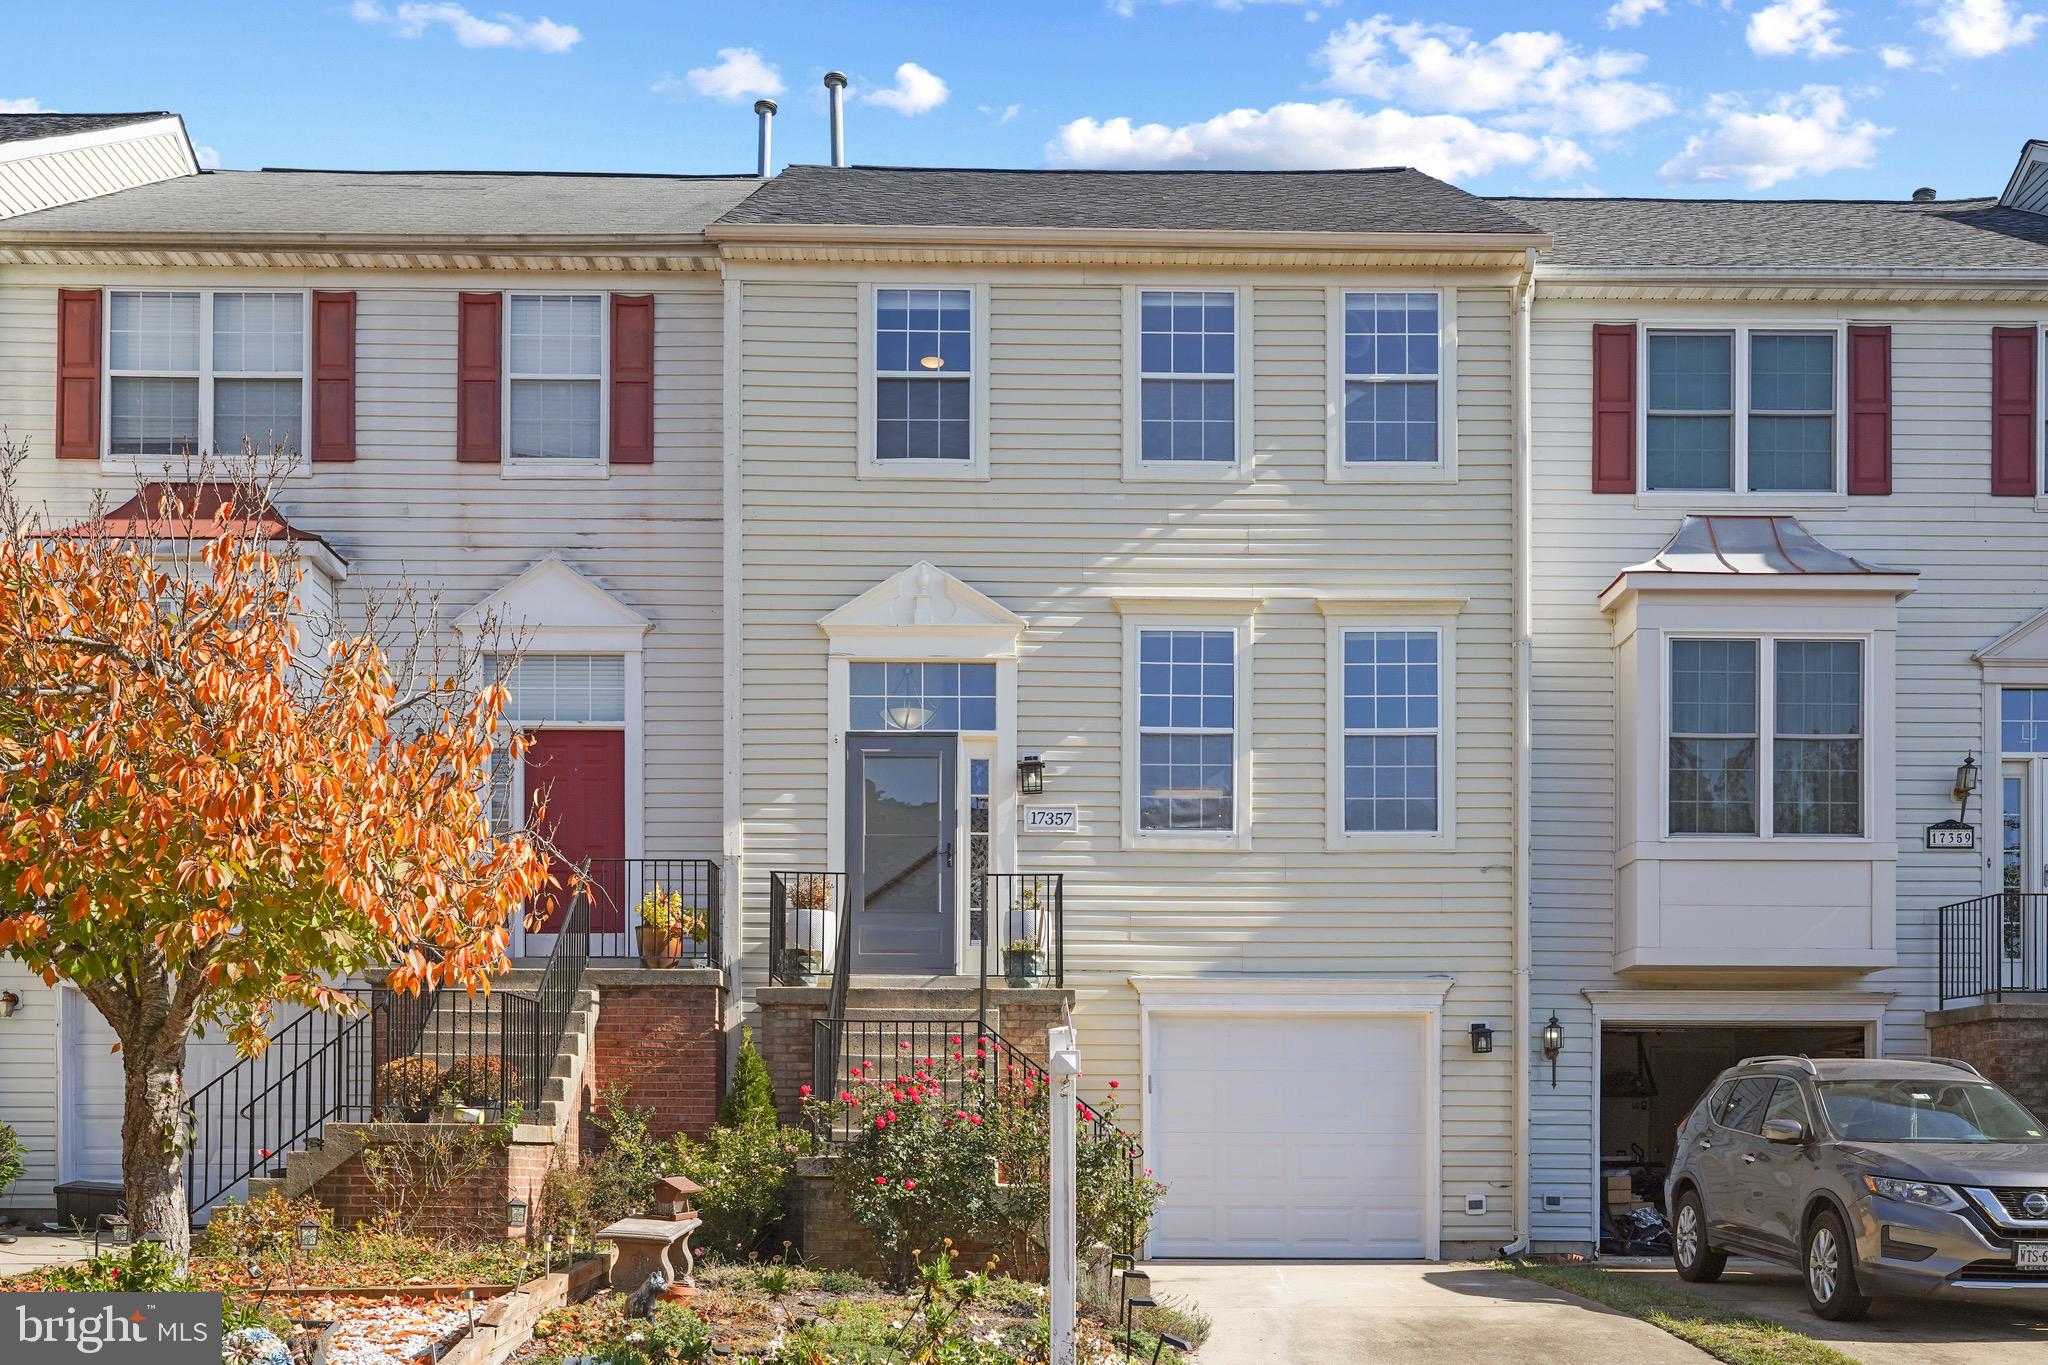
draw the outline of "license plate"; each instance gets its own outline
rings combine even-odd
[[[2020,1269],[2048,1270],[2048,1241],[2035,1243],[2021,1243],[2016,1246],[2016,1267]]]

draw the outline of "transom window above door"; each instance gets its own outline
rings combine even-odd
[[[1737,328],[1725,330],[1650,330],[1646,345],[1647,400],[1644,436],[1644,489],[1655,492],[1827,493],[1840,490],[1840,381],[1836,332]]]
[[[2006,687],[2000,690],[2001,750],[2007,754],[2048,754],[2048,689]]]
[[[305,424],[306,295],[301,291],[113,290],[107,311],[108,453],[119,456],[182,458],[210,452],[239,456],[246,440],[261,454],[284,448],[296,453]]]
[[[855,731],[911,730],[993,732],[997,727],[996,666],[992,663],[855,662],[849,665],[848,728]]]
[[[1138,290],[1139,415],[1138,461],[1147,465],[1233,465],[1239,460],[1238,417],[1239,323],[1235,290]]]
[[[876,288],[874,295],[874,459],[885,462],[930,461],[970,462],[974,457],[973,384],[973,290],[965,288]]]
[[[605,296],[598,294],[510,294],[507,300],[507,366],[510,454],[513,459],[597,463],[602,457]]]

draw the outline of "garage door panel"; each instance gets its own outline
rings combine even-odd
[[[1268,1257],[1414,1257],[1426,1252],[1427,1195],[1427,1073],[1425,1047],[1432,1045],[1420,1017],[1192,1018],[1156,1018],[1152,1042],[1154,1088],[1147,1140],[1156,1173],[1169,1187],[1151,1231],[1152,1254]]]

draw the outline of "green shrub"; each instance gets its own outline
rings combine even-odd
[[[24,1153],[22,1145],[14,1129],[4,1123],[0,1123],[0,1194],[4,1194],[8,1188],[20,1178],[24,1170]]]
[[[811,1134],[805,1129],[780,1126],[772,1121],[712,1129],[702,1144],[692,1144],[684,1155],[683,1172],[704,1188],[697,1200],[704,1226],[699,1239],[701,1246],[742,1259],[750,1252],[768,1250],[787,1216],[789,1184],[796,1160],[811,1151]]]
[[[778,1119],[772,1081],[764,1060],[752,1042],[751,1029],[745,1029],[731,1084],[720,1105],[716,1122],[722,1127],[737,1128],[756,1122],[775,1123]]]
[[[672,1304],[660,1304],[646,1324],[629,1326],[625,1339],[602,1352],[599,1357],[609,1365],[703,1365],[713,1359],[713,1336],[708,1326],[692,1309]]]
[[[441,1094],[446,1074],[437,1063],[425,1057],[406,1057],[387,1061],[377,1068],[375,1079],[379,1101],[379,1118],[387,1122],[420,1122],[427,1117]]]
[[[459,1059],[448,1068],[442,1079],[442,1088],[453,1095],[458,1102],[467,1105],[493,1105],[509,1101],[520,1084],[519,1071],[500,1058],[488,1056],[470,1056]]]
[[[196,1290],[199,1286],[182,1272],[171,1252],[159,1241],[139,1241],[124,1251],[108,1252],[84,1262],[56,1268],[49,1272],[48,1282],[51,1288],[76,1292],[117,1292],[156,1293]]]

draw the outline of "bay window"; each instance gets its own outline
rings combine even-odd
[[[240,455],[245,439],[261,454],[284,448],[296,452],[305,422],[306,295],[301,291],[109,290],[107,316],[107,450],[110,455],[183,459],[207,454]]]
[[[1668,832],[1673,835],[1860,837],[1863,833],[1864,649],[1860,640],[1766,638],[1674,639],[1669,643]],[[1768,795],[1760,789],[1768,773]]]
[[[1654,492],[1824,493],[1840,491],[1840,381],[1835,330],[1738,329],[1654,329],[1647,332],[1643,489]]]

